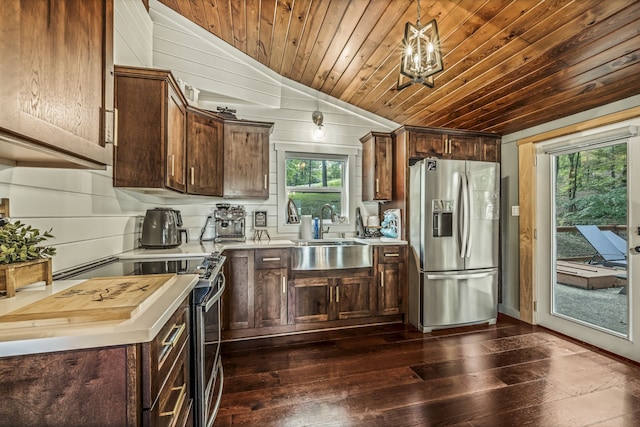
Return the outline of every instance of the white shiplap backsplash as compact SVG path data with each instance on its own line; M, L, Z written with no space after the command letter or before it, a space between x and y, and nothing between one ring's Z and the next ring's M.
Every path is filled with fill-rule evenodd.
M238 118L274 122L270 151L270 196L268 200L225 200L217 198L182 196L168 198L112 187L112 168L102 171L13 167L0 165L0 197L10 197L12 217L44 230L52 228L55 238L51 243L58 249L53 264L56 271L98 259L136 247L142 219L146 210L160 205L179 209L192 239L197 239L207 215L222 201L245 206L247 213L247 237L252 236L252 213L256 210L267 210L270 237L298 237L277 235L277 183L275 143L298 144L302 147L313 144L311 114L314 110L323 111L327 136L324 143L329 153L332 145L360 147L359 138L371 131L387 131L397 128L397 124L358 109L326 95L281 77L254 60L244 55L154 0L151 1L151 20L140 0L115 0L114 59L115 64L171 69L175 76L199 91L199 106L214 110L218 105L236 109ZM361 201L361 156L357 159L355 199ZM377 204L366 204L373 213Z

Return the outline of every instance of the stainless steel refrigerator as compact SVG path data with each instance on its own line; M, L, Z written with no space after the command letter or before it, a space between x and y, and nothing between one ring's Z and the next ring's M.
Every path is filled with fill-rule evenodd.
M409 322L424 333L439 328L480 323L495 323L497 317L499 250L499 191L500 179L499 164L488 162L432 159L422 159L410 167L409 204L409 238L412 258L409 275Z

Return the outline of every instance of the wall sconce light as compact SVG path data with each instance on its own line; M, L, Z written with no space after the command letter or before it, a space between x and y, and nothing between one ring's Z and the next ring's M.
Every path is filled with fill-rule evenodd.
M421 25L420 16L420 0L417 0L417 22L415 26L407 21L405 28L405 33L402 45L403 49L397 89L401 90L415 83L421 83L433 89L434 83L433 75L444 70L441 53L436 21L432 20L424 26Z
M325 136L325 131L323 125L323 114L319 111L314 111L312 114L312 119L315 126L312 135L315 140L322 140Z

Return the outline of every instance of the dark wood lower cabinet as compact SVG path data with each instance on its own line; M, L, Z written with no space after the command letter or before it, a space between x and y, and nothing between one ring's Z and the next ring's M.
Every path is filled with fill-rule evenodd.
M296 274L294 279L290 281L289 302L289 323L321 322L325 321L373 316L376 314L377 298L376 289L370 269L361 269L357 270L337 270L321 272L305 272ZM326 277L317 277L325 274Z
M406 282L407 278L406 269L407 246L401 246L391 245L377 247L374 254L377 270L376 274L378 298L377 312L381 315L392 315L406 312L405 306L407 297L406 295L407 289Z
M188 297L161 330L153 341L145 343L99 348L33 354L0 358L0 426L14 427L29 426L91 427L128 426L181 426L192 425L192 402L189 378L189 308Z
M226 341L246 338L290 334L318 329L348 327L373 323L400 322L405 311L403 303L406 299L405 248L399 244L375 249L376 257L382 262L389 260L388 264L369 268L319 271L295 271L289 269L290 249L284 248L226 250L225 274L227 279L227 287L223 296L222 339Z
M256 269L254 278L255 282L254 294L255 310L255 327L259 328L273 326L286 325L288 321L287 316L287 293L289 254L289 249L265 249L263 250L256 250L254 260Z
M0 426L14 427L22 426L137 426L136 420L141 418L141 409L133 402L128 400L129 391L137 379L127 367L130 363L134 367L137 362L135 349L125 346L107 348L48 353L0 358Z

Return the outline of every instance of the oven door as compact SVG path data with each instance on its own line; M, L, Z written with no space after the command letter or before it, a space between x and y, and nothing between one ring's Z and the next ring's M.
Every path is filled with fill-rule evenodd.
M195 390L197 426L208 426L212 425L218 410L222 389L222 366L220 354L221 350L221 333L220 310L221 296L225 288L225 278L221 271L216 277L214 284L205 297L194 303L195 344L194 355ZM195 291L200 290L196 287Z

